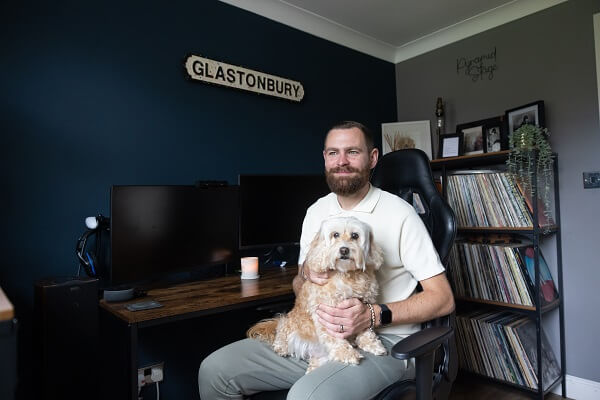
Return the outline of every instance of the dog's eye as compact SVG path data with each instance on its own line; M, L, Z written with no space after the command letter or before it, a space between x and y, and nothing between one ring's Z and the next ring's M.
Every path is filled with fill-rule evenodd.
M355 240L359 238L359 234L355 232L351 233L351 237L354 241Z
M334 237L332 238L339 238L340 234L338 232L334 232L332 236Z

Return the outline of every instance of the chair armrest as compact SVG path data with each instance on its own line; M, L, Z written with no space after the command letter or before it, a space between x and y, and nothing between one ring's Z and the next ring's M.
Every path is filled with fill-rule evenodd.
M453 328L448 326L439 326L437 327L430 327L414 333L394 345L391 351L391 355L395 358L405 360L403 359L415 358L434 351L447 339L454 333Z

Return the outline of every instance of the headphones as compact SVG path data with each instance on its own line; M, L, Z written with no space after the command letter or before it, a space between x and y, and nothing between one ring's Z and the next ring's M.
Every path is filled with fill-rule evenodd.
M105 229L108 230L110 218L99 215L95 217L87 217L85 220L86 227L88 228L78 240L76 246L76 254L80 264L83 268L89 277L96 277L98 273L97 268L97 261L96 256L92 253L85 251L87 240L91 235L96 234Z

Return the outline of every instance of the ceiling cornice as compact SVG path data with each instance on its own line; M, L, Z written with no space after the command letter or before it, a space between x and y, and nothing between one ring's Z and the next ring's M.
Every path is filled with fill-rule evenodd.
M511 2L475 16L425 36L396 48L394 63L398 63L458 41L521 18L532 14L564 2L568 0L515 0Z
M397 47L373 38L315 14L279 0L219 0L225 3L238 7L313 35L356 50L387 61L394 62Z
M313 35L392 63L398 63L447 45L496 27L567 1L568 0L516 0L445 28L398 47L373 38L330 20L280 0L219 0L226 3L284 24Z

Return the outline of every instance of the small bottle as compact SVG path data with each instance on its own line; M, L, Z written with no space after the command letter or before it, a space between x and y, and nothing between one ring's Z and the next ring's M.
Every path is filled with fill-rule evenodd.
M443 102L441 97L437 98L436 108L436 112L437 122L436 131L438 138L443 134L444 134L444 109Z
M444 133L444 108L442 98L438 96L436 104L436 115L437 119L436 124L435 136L433 139L433 146L434 154L438 154L438 158L442 155L437 153L442 149L438 148L440 144L439 142L441 137Z

